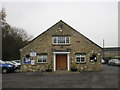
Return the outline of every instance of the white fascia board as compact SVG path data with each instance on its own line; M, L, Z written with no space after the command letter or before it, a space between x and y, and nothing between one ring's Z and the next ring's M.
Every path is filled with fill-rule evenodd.
M53 52L53 54L69 54L71 52Z

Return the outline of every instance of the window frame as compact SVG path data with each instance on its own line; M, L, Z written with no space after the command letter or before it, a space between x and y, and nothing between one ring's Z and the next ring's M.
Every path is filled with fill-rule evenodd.
M86 63L86 54L76 54L75 57L75 62L77 63ZM79 59L80 57L80 62L77 61L77 57L79 57ZM82 59L84 56L84 62L81 60L81 57Z
M69 45L70 43L70 36L54 36L52 38L52 44L55 45ZM64 37L64 42L66 43L61 43L57 42L60 40L58 38L60 37ZM66 39L67 37L69 38L69 42L68 44L66 40L68 39ZM54 38L56 38L56 43L54 42Z
M37 55L37 63L47 63L47 60L48 56L47 55ZM39 56L43 56L42 61L42 62L40 62L38 61L38 57L41 57ZM46 56L46 62L43 62L43 59L44 61L44 56Z

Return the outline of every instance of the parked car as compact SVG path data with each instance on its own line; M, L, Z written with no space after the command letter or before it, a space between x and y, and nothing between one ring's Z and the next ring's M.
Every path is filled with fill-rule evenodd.
M15 65L16 69L20 69L21 64L15 61L10 61Z
M11 60L16 62L20 65L21 65L20 60Z
M112 59L108 61L108 65L120 65L120 60L118 59Z
M101 63L104 64L105 64L105 60L103 59L101 59Z
M15 69L19 69L20 67L19 63L18 63L14 61L5 61L5 63L14 65L15 67Z
M15 68L15 66L11 64L8 64L1 60L0 61L0 70L1 70L3 74L10 72L14 72Z

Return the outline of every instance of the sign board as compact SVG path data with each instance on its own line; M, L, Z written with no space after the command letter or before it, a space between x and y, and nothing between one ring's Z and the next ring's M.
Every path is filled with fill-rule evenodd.
M30 57L35 57L36 56L36 52L35 51L31 51L30 53Z
M31 64L31 62L30 58L23 58L23 63L26 64Z
M34 65L35 63L35 61L33 60L31 60L31 65Z

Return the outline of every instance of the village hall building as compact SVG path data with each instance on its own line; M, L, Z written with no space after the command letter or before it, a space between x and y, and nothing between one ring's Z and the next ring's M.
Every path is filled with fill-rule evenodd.
M77 31L67 24L61 20L59 22L54 25L38 36L31 41L27 45L20 49L21 59L21 69L23 72L40 71L44 70L49 67L48 66L52 68L54 70L52 71L63 70L70 71L72 66L74 65L76 66L78 71L94 71L101 70L101 64L102 52L102 48L92 41Z

